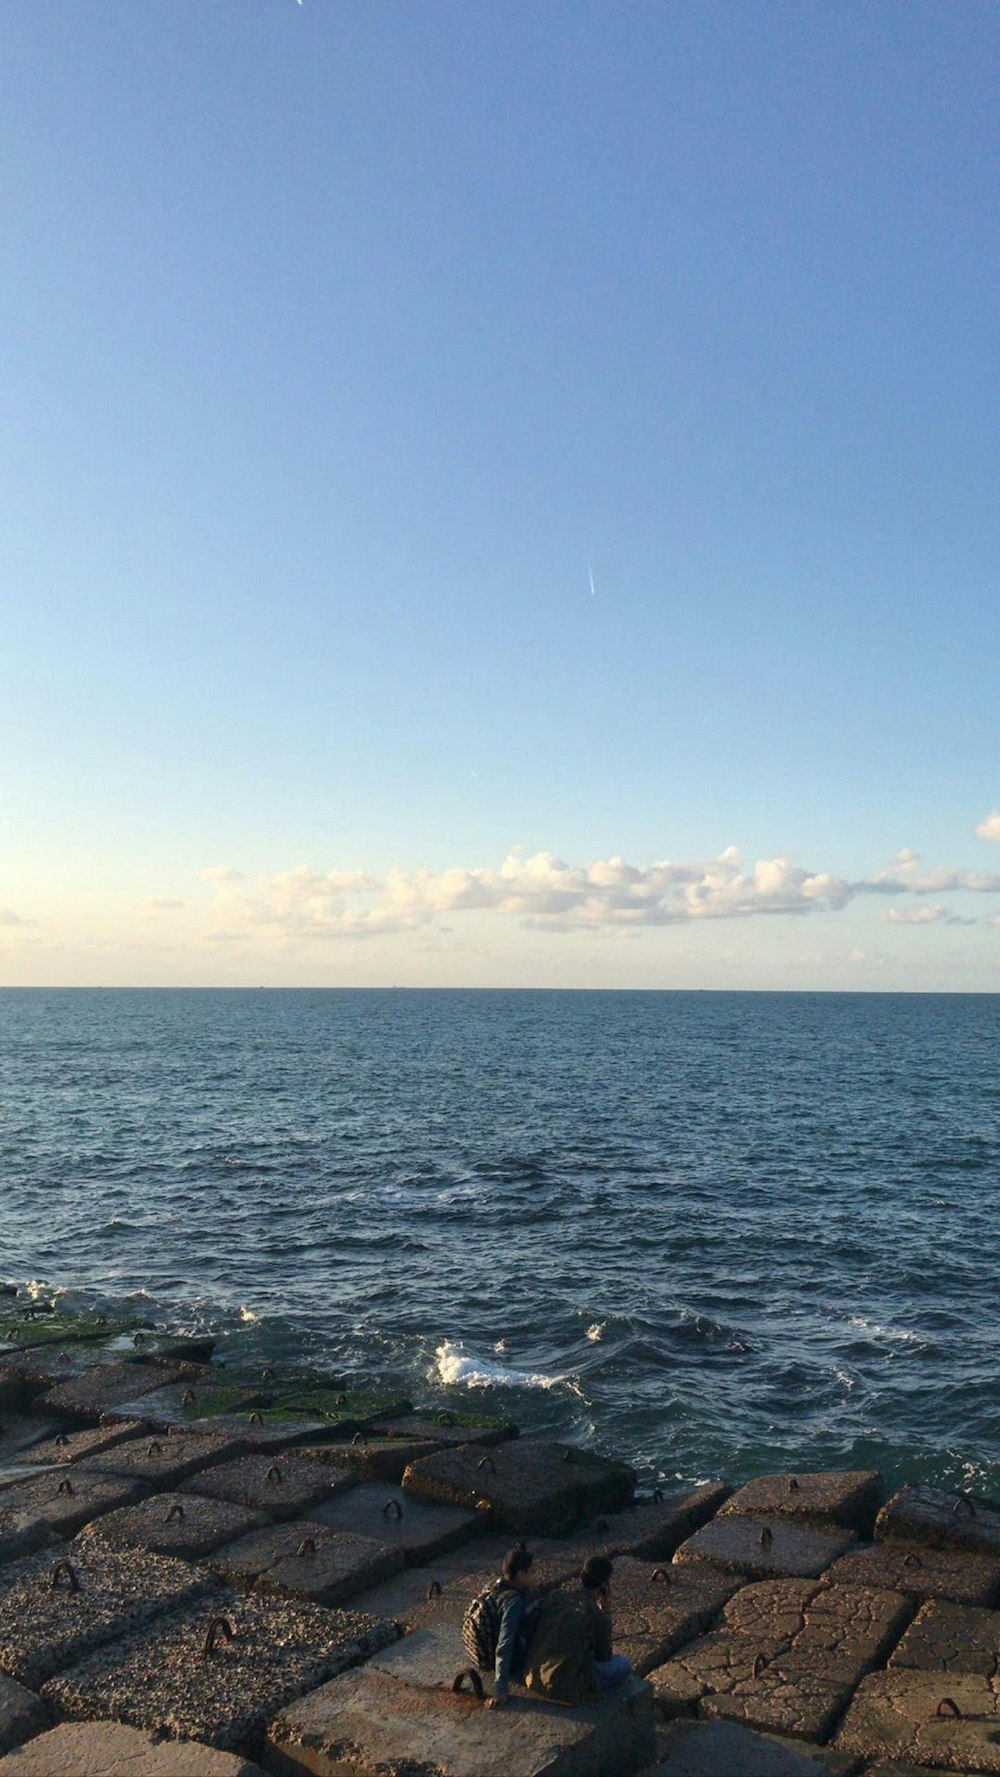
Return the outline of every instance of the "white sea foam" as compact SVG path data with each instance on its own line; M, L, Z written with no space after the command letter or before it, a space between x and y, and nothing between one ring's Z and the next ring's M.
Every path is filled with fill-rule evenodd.
M256 1324L260 1317L255 1312L245 1305L241 1305L239 1309L239 1317L240 1321L246 1324Z
M586 1338L593 1342L598 1342L602 1339L606 1324L595 1322L586 1329Z
M549 1389L561 1384L572 1383L572 1378L518 1370L466 1352L460 1343L446 1339L435 1351L435 1368L432 1372L432 1379L449 1385L476 1388L499 1386Z
M908 1329L888 1327L869 1321L861 1316L851 1316L848 1323L875 1337L898 1343L922 1343L921 1335Z

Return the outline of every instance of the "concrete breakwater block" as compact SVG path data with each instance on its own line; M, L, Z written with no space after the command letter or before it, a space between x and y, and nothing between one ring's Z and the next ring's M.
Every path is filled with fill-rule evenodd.
M911 1544L886 1542L846 1554L831 1567L826 1577L836 1583L868 1585L896 1590L916 1599L943 1598L962 1604L988 1606L1000 1600L1000 1559L970 1551L916 1548Z
M511 1422L494 1417L455 1412L446 1409L436 1413L411 1413L373 1421L369 1429L375 1435L430 1442L437 1448L469 1443L491 1446L517 1438L519 1434L518 1427Z
M71 1473L48 1471L33 1475L4 1489L0 1496L0 1563L31 1553L56 1541L73 1536L92 1520L141 1499L145 1491L141 1484L98 1473L77 1465Z
M932 1600L923 1604L892 1655L889 1664L893 1667L937 1670L943 1672L962 1672L989 1677L1000 1671L1000 1612L982 1608L962 1606L939 1600Z
M0 1762L0 1777L264 1777L259 1765L237 1755L195 1743L158 1740L155 1736L115 1722L64 1723L37 1737Z
M816 1577L857 1542L852 1532L794 1523L782 1518L769 1519L734 1516L716 1517L679 1546L673 1558L675 1563L701 1562L710 1563L725 1571L740 1572L754 1578L787 1577Z
M50 1551L0 1571L0 1669L32 1689L105 1644L146 1626L165 1610L192 1603L221 1589L211 1575L181 1562L138 1553L82 1548L76 1543L57 1560Z
M335 1529L366 1537L402 1551L408 1564L418 1565L466 1543L486 1530L485 1518L473 1511L439 1505L391 1485L362 1483L322 1505L310 1508L310 1517Z
M143 1397L164 1382L164 1370L150 1365L144 1375L142 1367L121 1362L114 1364L97 1364L48 1389L40 1398L38 1404L42 1410L73 1420L99 1420L104 1414ZM141 1407L137 1413L131 1409L123 1416L140 1417L143 1413ZM177 1369L176 1379L182 1379L183 1370Z
M631 1504L635 1486L635 1472L627 1466L573 1446L525 1439L484 1449L475 1443L462 1445L416 1460L404 1474L404 1490L444 1503L488 1512L494 1523L519 1534L534 1532L556 1534L597 1513L618 1510Z
M274 1452L335 1437L337 1433L318 1417L284 1418L270 1419L265 1417L262 1409L250 1407L247 1411L215 1414L207 1417L196 1417L188 1423L192 1431L210 1431L231 1437L246 1451Z
M281 1454L256 1454L240 1456L196 1475L181 1486L180 1491L229 1501L268 1513L273 1518L289 1518L320 1505L356 1484L357 1478L352 1471L314 1462L293 1452Z
M161 1427L186 1426L193 1422L243 1410L251 1411L265 1398L261 1389L250 1382L221 1380L218 1371L207 1366L185 1367L179 1375L171 1375L169 1367L151 1363L143 1367L133 1364L126 1367L135 1380L131 1397L126 1395L106 1409L115 1417L131 1415Z
M254 1753L266 1721L288 1702L389 1644L399 1634L395 1626L356 1612L334 1611L306 1605L290 1606L252 1596L231 1596L223 1609L208 1603L166 1617L144 1634L96 1653L44 1687L44 1696L69 1718L101 1717L182 1739L198 1740L219 1748Z
M59 1430L58 1424L50 1419L46 1420L34 1416L14 1415L6 1417L0 1427L0 1464L5 1466L30 1451L30 1460L35 1464L40 1460L35 1453L36 1448Z
M418 1772L440 1777L635 1777L655 1752L655 1726L650 1688L634 1678L585 1709L560 1708L516 1696L501 1711L486 1711L476 1699L444 1689L430 1689L393 1679L377 1659L358 1672L347 1674L281 1711L268 1732L267 1769L282 1777L417 1777Z
M265 1515L228 1502L165 1491L144 1500L139 1504L111 1512L84 1530L80 1540L88 1548L93 1541L112 1548L136 1548L189 1561L199 1561L216 1549L265 1524Z
M725 1483L711 1481L694 1488L659 1492L654 1498L635 1502L624 1511L608 1516L604 1525L597 1524L591 1534L601 1534L603 1539L600 1551L609 1555L626 1554L645 1560L659 1561L671 1557L679 1545L709 1521L720 1509L732 1491Z
M31 1449L26 1458L33 1464L62 1465L80 1462L88 1463L90 1458L106 1452L132 1439L149 1435L145 1427L137 1421L126 1421L116 1425L91 1427L78 1430L55 1430L53 1435Z
M348 1533L331 1531L325 1536L304 1536L293 1552L278 1560L260 1574L253 1589L264 1594L304 1600L331 1606L356 1599L358 1594L390 1578L406 1566L403 1550Z
M411 1413L411 1403L401 1396L335 1386L321 1380L296 1383L280 1389L269 1401L268 1416L276 1419L315 1416L328 1425L334 1436L347 1438L379 1421Z
M1000 1558L1000 1511L975 1501L963 1494L952 1493L926 1485L902 1487L883 1507L876 1521L875 1535L878 1540L908 1540L984 1552Z
M643 1675L669 1658L675 1650L704 1632L717 1617L739 1582L705 1567L653 1566L626 1556L615 1561L610 1593L615 1651L628 1655L636 1671Z
M780 1474L758 1477L731 1495L720 1508L720 1515L779 1516L844 1527L869 1537L885 1490L878 1471L819 1471Z
M351 1442L334 1442L319 1446L305 1448L303 1452L313 1460L325 1462L351 1470L359 1480L384 1481L400 1485L407 1465L420 1457L431 1454L441 1446L437 1442L391 1437L379 1437L359 1432Z
M846 1758L820 1761L813 1753L762 1735L735 1722L727 1721L698 1722L677 1720L658 1733L658 1761L639 1777L821 1777L832 1771L850 1772L857 1770L857 1762Z
M89 1466L94 1469L138 1479L157 1489L174 1488L190 1477L233 1458L241 1447L233 1440L223 1436L182 1431L152 1435L146 1430L144 1436L121 1443L90 1457Z
M6 1753L49 1726L52 1718L49 1708L39 1697L12 1678L0 1671L0 1754Z
M884 1658L908 1621L913 1607L899 1594L838 1587L813 1587L795 1581L762 1583L739 1592L725 1607L723 1627L686 1647L650 1675L659 1700L672 1713L695 1709L704 1716L737 1719L756 1729L822 1741L827 1738L860 1679Z
M863 1756L868 1761L900 1760L935 1770L1000 1774L1000 1681L979 1676L894 1669L864 1678L835 1739L836 1748Z

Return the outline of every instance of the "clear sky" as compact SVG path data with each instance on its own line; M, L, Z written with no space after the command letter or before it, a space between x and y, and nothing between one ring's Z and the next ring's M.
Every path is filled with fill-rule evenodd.
M998 81L1000 12L994 0L572 0L432 0L6 0L2 15L2 698L4 839L0 864L0 979L10 983L421 984L1000 989L1000 757L998 753Z

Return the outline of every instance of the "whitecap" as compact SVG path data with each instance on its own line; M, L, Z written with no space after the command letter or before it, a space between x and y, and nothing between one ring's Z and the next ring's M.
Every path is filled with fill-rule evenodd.
M547 1376L538 1372L521 1371L466 1352L460 1343L445 1339L435 1352L436 1364L430 1378L448 1385L478 1388L495 1386L540 1388L549 1389L564 1383L572 1383L573 1379L563 1376Z
M602 1339L606 1323L595 1322L586 1329L586 1338L593 1342L598 1342Z

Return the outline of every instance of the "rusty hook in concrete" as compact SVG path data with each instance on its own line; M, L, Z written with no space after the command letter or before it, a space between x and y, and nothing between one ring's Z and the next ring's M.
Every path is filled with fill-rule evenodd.
M69 1478L67 1477L60 1481L57 1488L57 1494L62 1495L73 1496L75 1491Z
M462 1692L465 1679L469 1680L470 1689L478 1700L483 1700L485 1693L481 1678L477 1670L473 1666L460 1671L454 1679L451 1687L453 1694Z
M437 1423L443 1426L453 1426L455 1422L453 1413L448 1410L443 1410L437 1414Z
M283 1472L277 1464L273 1464L266 1470L265 1480L270 1483L279 1485L283 1483L284 1479Z
M352 1447L361 1444L365 1444L366 1440L362 1431L356 1430L351 1440Z
M184 1392L181 1398L181 1402L182 1406L197 1404L195 1403L197 1398L194 1389L189 1386Z
M910 1551L903 1557L901 1565L904 1567L911 1566L922 1566L923 1564L919 1555L914 1551Z
M296 1551L297 1556L301 1557L312 1556L316 1556L316 1543L314 1537L305 1537L299 1544Z
M76 1571L68 1558L63 1557L56 1562L51 1572L51 1587L56 1590L59 1586L61 1576L65 1576L69 1590L78 1593L81 1589Z
M968 1495L960 1494L956 1496L952 1509L953 1516L963 1509L972 1517L976 1517L976 1508L972 1499Z
M272 1367L268 1366L263 1368L260 1374L260 1380L266 1382L274 1379L275 1372Z
M434 1578L428 1585L426 1591L426 1599L429 1601L436 1597L442 1597L442 1588L440 1582Z
M147 1451L147 1455L154 1455L163 1454L164 1448L163 1444L157 1440L152 1440L148 1446Z
M652 1570L650 1577L651 1582L655 1582L670 1583L671 1577L668 1569L662 1566L658 1566Z
M962 1719L962 1711L954 1699L947 1695L938 1702L935 1712L935 1717L950 1716L956 1719Z
M758 1653L754 1659L752 1670L752 1675L754 1679L759 1678L768 1665L768 1658L762 1653Z
M761 1530L759 1539L760 1545L763 1549L767 1550L771 1548L773 1544L773 1532L770 1527L765 1525Z
M133 1345L137 1348L141 1347L146 1341L146 1335L140 1331L133 1334Z
M487 1470L489 1473L496 1474L496 1464L492 1457L487 1455L479 1459L477 1466L477 1470Z
M392 1512L395 1512L396 1521L399 1522L403 1519L403 1510L399 1501L394 1499L390 1499L382 1506L382 1516L387 1519Z
M264 1422L261 1413L255 1410L249 1415L249 1424L263 1426Z
M170 1508L164 1520L164 1524L169 1524L173 1519L183 1520L185 1515L184 1508L180 1502L175 1502Z
M228 1619L222 1616L216 1616L209 1621L203 1651L203 1658L208 1661L213 1657L217 1635L221 1633L230 1643L234 1638L234 1630Z
M55 1436L54 1442L57 1447L67 1447L70 1441L68 1434L61 1432Z
M799 1480L793 1475L789 1480L788 1488L789 1492L797 1492L801 1490Z
M664 1493L662 1488L656 1487L653 1492L653 1503L658 1504L662 1503L664 1498Z

